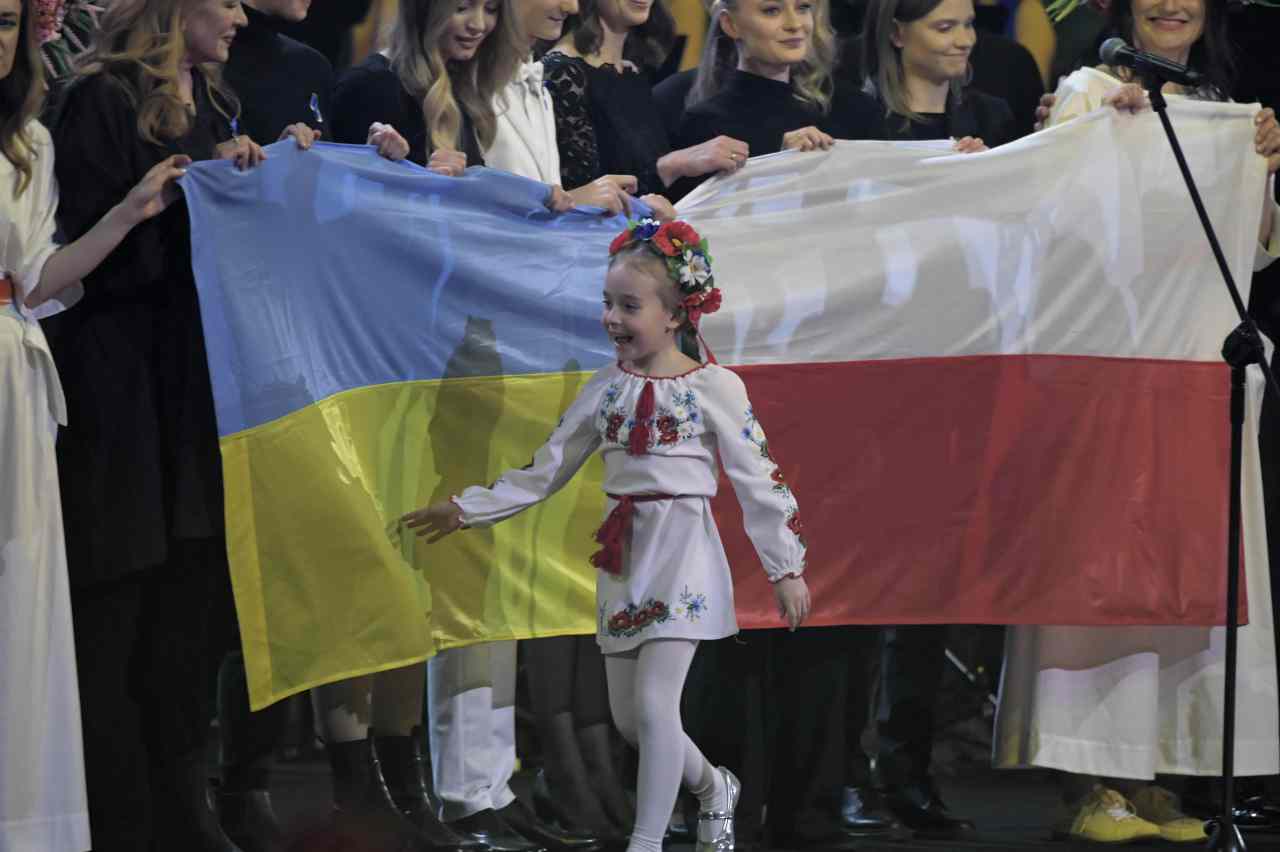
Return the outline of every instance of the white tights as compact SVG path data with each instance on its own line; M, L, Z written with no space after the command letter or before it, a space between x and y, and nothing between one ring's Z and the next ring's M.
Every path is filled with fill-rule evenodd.
M681 780L697 798L703 811L723 810L726 806L724 784L718 773L684 732L680 716L681 693L697 644L696 640L650 640L632 651L605 656L608 691L613 720L624 738L639 750L639 764L636 821L627 852L658 852L675 804Z

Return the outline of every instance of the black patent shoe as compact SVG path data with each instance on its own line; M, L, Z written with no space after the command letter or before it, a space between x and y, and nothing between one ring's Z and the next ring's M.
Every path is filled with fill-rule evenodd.
M468 841L480 843L494 852L546 852L541 845L524 836L504 820L498 812L492 809L484 809L472 815L445 823L453 832Z
M574 852L586 852L600 848L601 842L597 836L589 832L578 830L559 829L541 820L519 798L495 812L519 834L549 850L574 850Z
M841 813L841 822L845 830L856 836L867 834L881 834L894 831L900 825L884 807L878 792L870 788L846 787L842 790Z
M891 814L919 837L953 838L973 832L976 828L971 821L952 816L930 781L922 781L886 788L886 803Z

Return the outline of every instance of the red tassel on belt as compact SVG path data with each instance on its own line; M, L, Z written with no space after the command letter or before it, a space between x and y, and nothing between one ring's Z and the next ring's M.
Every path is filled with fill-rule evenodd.
M607 495L618 502L595 534L595 540L603 547L591 556L591 564L600 570L615 576L622 574L623 548L626 537L630 531L636 503L676 499L676 495L655 494L635 495Z
M646 381L636 405L633 417L633 424L629 434L627 453L631 455L646 455L651 433L650 424L653 418L655 407L654 389L652 381Z

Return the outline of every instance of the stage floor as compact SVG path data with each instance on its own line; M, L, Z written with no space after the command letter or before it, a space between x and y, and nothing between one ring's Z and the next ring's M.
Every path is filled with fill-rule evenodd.
M891 840L866 839L857 846L870 852L905 852L911 850L1051 850L1057 852L1104 849L1102 845L1052 840L1050 830L1057 815L1058 789L1050 774L1041 772L1001 772L978 770L939 780L942 794L954 813L972 819L979 829L975 835L967 840L927 840L910 838ZM293 832L311 830L325 818L330 791L328 766L321 753L312 752L303 758L278 764L272 791L279 816ZM1280 852L1280 832L1244 834L1249 852ZM526 776L518 776L515 785L519 791L528 784ZM667 847L674 852L688 852L692 848L676 844ZM1151 847L1175 848L1173 844L1157 843ZM1179 848L1203 848L1194 843Z

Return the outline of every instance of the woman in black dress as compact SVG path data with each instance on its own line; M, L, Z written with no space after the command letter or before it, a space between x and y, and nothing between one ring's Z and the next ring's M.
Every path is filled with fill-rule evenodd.
M206 797L204 747L212 716L216 666L236 635L224 535L219 449L191 261L186 204L176 201L167 211L134 229L96 271L85 278L85 299L50 328L57 367L65 384L70 425L57 442L81 683L88 788L95 850L125 849L152 848L230 850ZM64 102L54 133L61 228L70 239L85 233L155 165L176 154L199 160L223 158L247 169L265 156L253 140L231 134L238 104L219 76L230 44L245 20L240 4L223 0L146 0L112 5Z
M809 150L829 148L835 138L864 138L873 113L871 101L857 92L834 94L832 71L836 56L835 35L830 25L828 3L823 0L716 0L711 9L712 21L702 57L675 142L680 148L697 144L723 133L746 142L751 157L788 149ZM701 181L685 179L674 190L681 197Z
M609 174L634 175L639 195L662 195L675 181L739 169L748 156L746 144L723 134L687 148L674 150L652 92L651 72L664 61L674 36L674 21L664 5L653 0L579 0L579 13L566 20L565 35L543 58L546 85L554 102L563 186L571 190ZM654 199L660 212L675 216L663 199Z
M976 41L973 0L871 0L865 13L863 62L865 90L877 100L876 122L870 138L890 140L953 140L957 152L977 152L1012 141L1018 134L1012 110L1005 101L970 88L969 56ZM878 696L878 769L885 786L889 808L908 828L935 836L951 836L971 831L972 823L949 813L934 785L930 765L934 728L933 708L944 666L946 625L915 625L883 628Z

